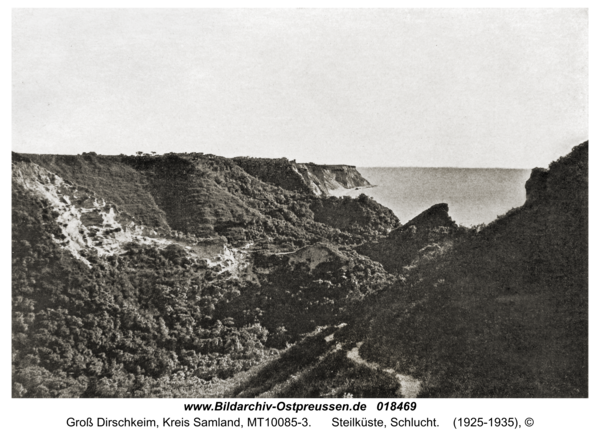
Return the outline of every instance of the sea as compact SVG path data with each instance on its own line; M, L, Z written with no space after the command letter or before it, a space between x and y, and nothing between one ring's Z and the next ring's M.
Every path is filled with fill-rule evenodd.
M526 195L525 184L531 173L531 169L462 168L360 167L356 169L375 187L352 189L339 189L331 192L332 195L356 197L364 193L392 210L403 224L435 204L446 202L449 206L449 214L458 224L469 226L489 223L513 208L524 204Z

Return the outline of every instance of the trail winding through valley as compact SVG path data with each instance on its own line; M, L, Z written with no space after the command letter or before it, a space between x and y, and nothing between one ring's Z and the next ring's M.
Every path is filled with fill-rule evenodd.
M400 385L399 394L400 395L405 398L416 398L421 388L421 382L413 377L397 373L394 369L389 368L381 370L387 373L392 374L398 381ZM367 361L360 357L359 350L363 343L364 342L358 342L354 348L347 353L347 357L354 362L368 367L372 369L380 369L379 365Z

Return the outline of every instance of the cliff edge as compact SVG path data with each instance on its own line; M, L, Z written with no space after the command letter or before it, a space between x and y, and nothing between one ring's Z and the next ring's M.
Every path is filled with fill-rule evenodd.
M368 186L372 185L357 171L355 166L345 165L319 165L312 163L296 163L285 158L273 159L242 157L237 157L232 160L245 171L251 175L265 182L278 186L287 190L318 195L329 195L329 191L341 188L350 188Z

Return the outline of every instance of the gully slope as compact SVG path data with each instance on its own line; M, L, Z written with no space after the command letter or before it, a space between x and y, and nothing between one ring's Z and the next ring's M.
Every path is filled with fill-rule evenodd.
M358 397L392 397L407 393L394 376L404 376L420 397L588 397L588 146L587 142L573 148L571 153L551 164L548 170L535 169L527 185L527 202L484 228L466 229L454 226L444 205L434 207L387 237L358 248L401 274L399 280L381 292L349 307L342 325L326 328L305 339L237 386L230 395L264 393L277 397L353 396Z

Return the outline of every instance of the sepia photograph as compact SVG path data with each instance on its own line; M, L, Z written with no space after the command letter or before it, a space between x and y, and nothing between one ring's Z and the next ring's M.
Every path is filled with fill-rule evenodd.
M588 9L439 9L16 9L12 9L11 360L11 398L131 398L245 399L589 398L588 209Z

